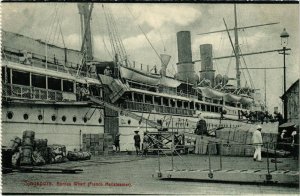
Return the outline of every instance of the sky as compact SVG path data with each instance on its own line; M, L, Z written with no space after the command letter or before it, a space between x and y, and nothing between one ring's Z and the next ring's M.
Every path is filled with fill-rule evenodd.
M130 60L150 66L160 65L159 59L139 27L143 30L153 46L158 53L166 53L172 56L167 73L172 76L176 72L177 52L176 33L183 30L191 32L193 61L200 59L199 45L204 44L212 44L214 57L232 55L232 50L228 36L226 32L206 35L197 35L206 32L225 29L223 17L229 29L234 26L233 4L196 4L192 3L186 4L149 4L133 4L109 3L104 5L105 10L110 9L115 20L118 31ZM246 53L278 49L282 48L280 34L285 27L290 36L287 47L292 49L286 58L287 72L287 88L299 78L299 41L299 4L237 4L238 26L243 26L279 22L279 24L242 30L239 31L239 42L242 53ZM64 41L67 47L79 50L81 45L80 20L76 3L2 3L2 29L45 41L62 46ZM102 60L111 60L111 49L104 12L102 4L94 4L91 25L93 37L94 56ZM283 92L283 69L269 69L266 74L267 82L266 86L267 102L268 109L272 112L274 107L282 108L280 97ZM283 56L276 52L244 57L242 61L242 67L283 67ZM262 98L264 102L264 71L251 69L248 74L245 69L242 75L242 85L250 85L250 75L255 87L262 94ZM235 78L235 59L214 60L214 67L216 74L227 75ZM195 63L195 70L198 74L200 70L200 63ZM59 22L61 26L61 31L63 35L63 40L60 33Z

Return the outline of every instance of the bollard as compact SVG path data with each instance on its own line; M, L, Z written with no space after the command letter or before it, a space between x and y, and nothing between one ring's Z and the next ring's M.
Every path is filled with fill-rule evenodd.
M275 155L274 153L275 159L275 171L277 171L277 143L275 143Z
M267 166L268 174L270 174L269 167L269 142L267 142Z
M221 141L219 150L220 158L220 170L222 170L222 149L221 151L222 145L222 141Z
M209 170L211 174L211 162L210 151L210 147L209 149L210 141L207 146L208 150L209 160Z
M158 149L158 164L159 174L161 172L160 165L160 154Z

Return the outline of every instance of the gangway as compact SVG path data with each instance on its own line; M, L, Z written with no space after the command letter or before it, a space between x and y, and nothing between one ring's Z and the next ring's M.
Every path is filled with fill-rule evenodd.
M95 97L89 96L90 101L97 104L108 108L117 112L121 112L126 115L134 119L145 123L150 127L158 129L164 128L163 127L162 125L158 123L148 119L142 116L140 116L126 109L124 109L122 108L109 103L103 100L101 100Z

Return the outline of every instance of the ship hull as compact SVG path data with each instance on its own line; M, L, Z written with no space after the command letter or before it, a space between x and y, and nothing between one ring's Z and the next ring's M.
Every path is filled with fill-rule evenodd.
M17 136L21 138L24 130L31 130L35 132L35 139L47 139L49 144L60 144L65 145L67 150L82 149L82 134L104 134L104 119L103 114L104 112L102 108L90 106L86 104L78 103L79 104L61 103L33 103L21 101L11 103L7 102L2 105L2 146L8 146L11 140Z

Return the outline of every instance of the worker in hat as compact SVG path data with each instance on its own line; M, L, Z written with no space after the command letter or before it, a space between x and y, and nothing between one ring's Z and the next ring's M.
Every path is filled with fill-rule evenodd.
M297 127L298 126L294 126L293 129L294 129L291 135L292 137L292 142L291 147L292 145L292 151L293 159L297 159L298 161L299 157L299 126Z
M109 66L107 66L104 71L104 75L109 76L111 76L111 71Z
M287 150L287 145L285 144L289 142L288 141L287 130L284 129L284 131L283 129L280 135L280 148L284 150Z
M136 154L138 155L140 151L140 147L141 139L139 133L138 135L139 131L140 128L139 128L133 132L135 132L134 139L133 137L134 141L134 145L136 150Z
M258 125L256 130L254 131L252 139L253 144L255 148L255 152L253 158L254 161L259 161L259 162L263 161L261 159L261 146L263 145L262 136L261 132L262 128L260 125Z

